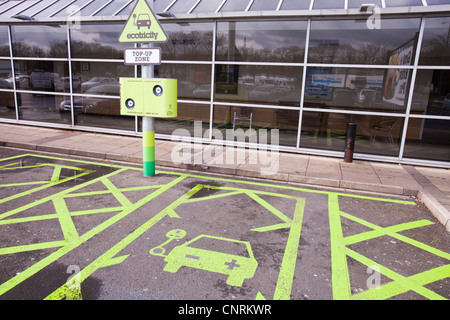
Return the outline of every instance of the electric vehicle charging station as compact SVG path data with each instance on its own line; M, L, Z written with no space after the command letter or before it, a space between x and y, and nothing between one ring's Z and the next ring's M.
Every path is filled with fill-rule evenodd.
M119 42L132 43L141 43L141 48L133 48L125 49L124 56L124 62L127 66L131 64L142 65L141 78L120 78L120 93L121 99L120 114L128 116L142 116L143 154L143 172L146 177L155 175L155 117L162 118L171 118L177 116L177 79L154 79L154 69L153 65L161 63L161 56L159 48L150 48L150 43L163 42L167 42L168 38L154 14L152 10L153 4L151 0L149 5L145 0L138 0L123 29L119 37ZM147 31L140 31L141 23L139 17L145 17ZM133 56L145 56L149 59L133 59ZM138 22L135 21L138 16Z

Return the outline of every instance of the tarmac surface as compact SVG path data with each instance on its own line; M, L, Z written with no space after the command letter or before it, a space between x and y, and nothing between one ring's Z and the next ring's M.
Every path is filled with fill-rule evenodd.
M261 178L277 181L302 183L317 186L334 187L346 190L356 190L398 195L417 196L419 201L422 201L446 229L450 231L450 168L438 168L364 161L344 162L340 159L325 157L286 153L252 149L239 149L230 147L195 144L162 140L156 140L156 165L169 168L188 169L201 172L225 174L229 176ZM51 152L62 154L89 157L104 160L114 160L142 164L142 138L56 129L8 124L0 124L0 146L4 146L31 150Z
M228 151L213 153L204 146L158 141L156 145L158 172L154 177L143 177L139 152L140 138L135 138L0 124L2 146L0 150L0 235L0 300L18 299L151 300L288 300L375 299L441 300L450 298L450 235L445 228L447 211L433 211L418 196L426 194L443 209L447 205L442 195L448 196L448 170L364 162L344 163L336 159L279 153L278 163L267 160L269 155L258 155L257 159L266 160L252 165L250 152L243 158L235 154L239 164L218 165L213 159ZM186 155L184 163L173 163ZM260 169L267 164L272 172ZM195 160L201 154L202 162Z

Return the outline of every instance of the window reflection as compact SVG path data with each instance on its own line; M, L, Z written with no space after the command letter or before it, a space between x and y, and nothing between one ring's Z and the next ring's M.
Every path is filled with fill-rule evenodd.
M280 10L308 10L310 6L310 1L306 1L290 0L284 0L281 6Z
M68 58L67 37L66 25L39 25L39 27L33 26L14 25L10 27L12 28L13 55L17 57L40 57L63 58Z
M0 56L10 56L9 44L8 33L8 27L6 26L0 26Z
M404 157L409 158L416 158L441 161L450 161L450 136L448 133L448 129L450 126L450 120L421 119L417 119L409 118L408 127L404 152Z
M79 93L109 95L120 96L119 83L119 77L134 77L134 67L125 65L123 63L105 62L82 62L78 61L72 63L73 83L73 92ZM115 92L117 94L111 94Z
M68 69L68 63L63 61L28 60L14 61L16 71L16 88L24 90L58 92L69 92L70 88L65 84L69 74Z
M210 100L211 96L211 65L179 64L161 64L155 71L155 76L162 78L172 78L178 80L178 98L183 99Z
M411 113L418 114L439 115L450 116L450 83L447 81L450 77L450 70L418 70L416 78L412 103Z
M271 129L278 129L279 141L280 145L295 147L297 139L297 133L299 114L299 110L277 109L267 108L249 107L227 106L217 105L214 107L213 130L213 139L222 140L235 140L239 142L255 142L263 144L271 144ZM256 136L249 137L250 129L255 130L255 133L262 129L267 129L267 136L256 134ZM240 136L239 129L244 133L248 133ZM235 131L231 130L227 131L227 129L234 129Z
M339 151L343 151L345 147L347 124L354 121L357 125L355 145L355 153L361 153L392 156L398 156L401 137L402 136L404 118L366 115L354 115L323 112L303 112L302 121L301 140L300 147Z
M268 61L277 62L303 62L304 54L307 21L272 21L270 22L228 22L218 23L217 40L217 60L228 61L253 61L264 62Z
M324 108L331 108L351 110L390 112L404 112L406 109L408 91L412 70L406 69L356 69L338 68L308 67L307 72L307 78L305 88L305 107Z
M212 53L213 23L182 23L178 24L164 24L164 30L168 37L168 42L160 44L163 60L189 60L193 61L204 60L210 61L212 58Z
M198 135L198 131L194 131L194 121L201 121L202 135L209 129L210 115L210 105L206 104L178 103L177 116L176 118L166 119L155 119L155 133L170 135L174 134L178 136L197 137L194 135ZM205 138L209 138L206 135Z
M299 106L301 87L302 67L296 67L251 66L221 64L216 66L215 79L215 101L232 101L236 102L269 104L293 106Z
M342 0L314 0L313 9L344 9L344 1Z
M380 29L368 29L366 24L367 20L312 21L308 62L319 63L367 64L392 64L388 61L392 55L392 51L405 46L411 47L415 53L415 43L419 29L420 19L382 19ZM414 59L410 63L412 66Z
M425 22L425 27L419 61L419 64L424 65L444 65L448 66L450 63L450 17L444 18L427 18Z
M77 28L71 29L71 53L73 58L84 58L107 59L123 59L123 53L124 49L130 46L129 44L119 43L118 40L120 33L123 29L123 25L111 24L82 24Z
M70 117L62 117L59 111L59 106L62 101L69 99L69 96L63 96L47 94L41 94L21 93L22 106L19 109L19 119L26 120L42 122L56 123L67 124L71 124L71 120Z

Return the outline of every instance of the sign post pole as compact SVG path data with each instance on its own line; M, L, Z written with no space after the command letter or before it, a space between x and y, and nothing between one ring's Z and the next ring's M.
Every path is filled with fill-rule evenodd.
M155 130L155 118L146 116L142 116L142 121L143 147L143 172L146 177L155 175ZM143 65L141 70L141 78L154 78L154 65ZM150 47L150 44L142 44L141 47Z

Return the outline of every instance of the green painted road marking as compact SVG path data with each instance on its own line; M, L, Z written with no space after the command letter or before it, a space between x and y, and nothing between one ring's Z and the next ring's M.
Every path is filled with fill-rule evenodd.
M100 268L122 263L129 255L120 255L121 251L165 217L182 219L176 211L181 204L191 203L241 195L245 195L277 218L280 222L269 226L253 228L251 232L266 232L282 229L290 229L274 292L273 299L290 299L299 247L306 199L280 193L286 190L327 196L331 246L332 287L334 299L386 299L410 290L414 291L429 299L446 299L424 285L450 277L450 265L448 264L407 277L403 276L348 248L349 245L387 235L444 259L450 260L450 254L405 236L401 232L434 224L427 220L412 221L384 228L339 210L339 198L363 199L405 205L416 205L416 202L409 201L307 189L288 185L275 185L274 184L163 171L157 173L173 176L173 180L167 184L124 188L117 188L109 178L130 170L142 172L142 168L29 154L0 159L4 164L6 160L14 162L1 165L0 170L32 169L39 167L50 166L54 168L51 178L47 181L41 181L5 184L0 187L8 187L41 185L26 191L0 200L4 203L94 172L76 166L47 163L45 161L53 160L87 164L108 167L116 170L101 177L96 178L22 206L0 214L0 225L11 225L35 221L59 220L64 236L63 240L0 248L0 255L51 248L58 249L0 286L0 296L104 230L187 178L239 184L240 188L209 186L205 184L199 184L190 190L108 250L80 272L78 278L81 283ZM347 260L349 256L367 266L375 266L392 281L379 287L352 295ZM207 250L203 252L191 251L183 256L184 262L195 265L196 268L218 272L237 272L246 265L236 257L221 255ZM112 194L121 206L74 211L70 212L65 201L66 198ZM75 216L103 213L115 213L112 217L80 236L71 219ZM49 295L46 299L81 299L81 288L68 282ZM296 204L292 218L262 198L262 196L271 196L293 200ZM14 219L14 215L48 202L53 203L57 213L46 213ZM344 237L341 222L342 216L372 230ZM124 193L147 190L151 193L134 203L127 198ZM151 250L151 254L167 258L170 254L166 254L163 245L168 243L169 240ZM200 197L192 197L205 187L224 192ZM103 183L107 190L83 192L83 188L88 187L98 182ZM32 164L28 161L17 161L24 157L33 157L45 160L44 163ZM64 168L76 171L75 176L61 179L61 172ZM242 285L242 277L231 278L229 284L237 286ZM209 266L199 264L202 256L213 260ZM249 189L248 186L261 187L274 192ZM266 299L259 290L255 299ZM219 265L216 261L220 258L227 258ZM172 266L168 270L175 270L177 266ZM200 257L195 259L188 257Z

